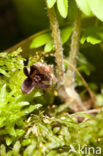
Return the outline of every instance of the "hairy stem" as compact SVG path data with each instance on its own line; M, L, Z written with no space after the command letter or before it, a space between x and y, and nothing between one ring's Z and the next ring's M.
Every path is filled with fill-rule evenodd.
M79 46L80 32L81 15L79 10L78 9L77 15L74 22L74 29L71 40L71 45L70 52L69 63L75 68L76 68L76 60L77 54L79 50ZM75 86L75 69L71 68L73 67L69 66L68 69L66 76L66 81L67 87L74 88Z
M71 44L69 58L69 64L67 72L65 76L65 82L66 90L72 102L71 103L70 107L74 109L75 111L76 112L84 110L86 110L86 108L83 104L80 97L79 96L75 89L75 74L76 64L76 60L77 54L79 50L79 46L80 32L81 16L80 11L78 10L74 23L74 29L71 40ZM72 68L73 67L75 68Z
M81 104L81 100L79 99L77 93L76 95L74 90L72 90L72 97L70 93L71 92L70 88L67 87L67 85L64 80L64 64L63 55L63 51L60 35L59 25L57 20L54 7L50 9L49 10L48 5L47 7L48 13L50 23L51 27L52 33L54 44L55 51L55 55L57 66L57 71L56 69L57 75L57 82L58 80L57 85L58 93L62 100L66 101L65 102L74 104L74 107L70 106L71 109L76 112L85 110L85 109ZM78 26L78 22L76 25L77 19L75 22L75 26L74 28L76 29L74 34L72 37L72 40L76 39L75 40L75 44L74 41L72 41L73 47L73 49L71 45L71 51L74 51L71 53L75 53L72 55L74 56L71 56L71 60L73 60L73 66L74 64L75 57L74 55L76 55L75 52L76 54L78 50L78 47L76 50L76 46L80 45L78 43L79 37L78 33L77 32L79 32L79 30L78 30L79 26ZM77 98L73 98L74 95ZM75 35L75 32L76 34L77 33L77 35ZM71 70L73 70L72 67ZM69 68L68 72L70 70ZM47 3L45 4L47 5ZM77 27L78 27L78 28L75 28Z
M57 82L58 80L57 86L59 90L64 84L64 65L63 54L62 41L61 43L60 33L59 26L56 16L54 7L50 9L47 7L49 19L51 27L54 44L54 46L56 53L55 51L55 55L57 66L57 71L56 69L57 75Z

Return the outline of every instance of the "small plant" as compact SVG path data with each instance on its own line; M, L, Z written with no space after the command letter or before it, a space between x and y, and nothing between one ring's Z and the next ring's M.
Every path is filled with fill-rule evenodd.
M44 3L46 7L46 12L50 24L50 28L30 37L16 46L17 50L10 53L4 52L0 53L0 156L16 156L20 155L27 156L59 156L96 155L96 154L103 155L102 143L103 135L103 112L102 108L103 104L103 88L102 83L96 82L94 80L96 75L100 78L97 71L97 66L94 59L91 62L90 51L96 59L98 50L99 49L103 50L102 41L103 43L103 29L102 25L103 17L103 13L102 8L103 4L103 0L69 0L45 0ZM25 48L30 53L26 54ZM90 152L90 147L94 151ZM95 71L97 72L95 76Z

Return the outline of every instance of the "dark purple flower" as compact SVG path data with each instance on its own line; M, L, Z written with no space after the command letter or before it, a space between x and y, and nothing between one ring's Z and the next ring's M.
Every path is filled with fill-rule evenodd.
M33 65L28 68L24 67L23 71L24 73L27 77L23 82L21 88L23 93L28 94L35 88L38 89L46 89L50 88L50 87L52 83L53 78L54 78L52 66L44 64L38 63L34 65Z

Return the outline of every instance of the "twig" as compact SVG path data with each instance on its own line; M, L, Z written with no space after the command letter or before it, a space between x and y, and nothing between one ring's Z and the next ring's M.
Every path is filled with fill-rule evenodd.
M88 113L89 114L94 113L98 113L102 111L102 109L91 109L93 110L89 110L81 112L79 113Z
M22 48L25 52L26 50L25 50L27 47L27 51L29 50L30 52L30 48L29 47L32 40L38 36L48 32L50 31L50 29L46 29L42 31L32 35L20 42L13 46L8 49L7 49L4 51L11 52L19 48L19 47L23 47ZM27 45L28 45L29 46L27 46ZM36 50L35 49L35 51L36 51ZM26 47L26 48L25 48L25 47Z
M68 115L72 117L75 116L80 116L80 114L85 113L87 114L98 113L102 111L103 111L103 108L99 108L101 109L95 109L84 111L75 113L71 115Z
M26 44L28 44L28 48L27 46L25 49L27 48L27 52L29 50L30 51L29 45L30 46L30 41L31 43L32 39L36 38L36 37L45 33L51 32L51 29L49 28L47 29L46 29L37 33L32 35L20 42L13 46L8 49L6 49L3 51L11 52L19 48L20 47L25 47ZM66 22L59 27L62 28L71 24L70 20L69 22ZM29 44L28 43L29 41ZM36 50L37 50L37 49L36 48Z

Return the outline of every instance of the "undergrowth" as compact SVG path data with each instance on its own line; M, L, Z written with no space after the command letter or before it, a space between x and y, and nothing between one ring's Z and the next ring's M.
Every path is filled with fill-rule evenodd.
M100 113L95 116L91 116L86 113L82 113L68 114L68 109L65 110L65 104L62 105L61 110L57 108L60 106L55 106L55 93L54 95L55 90L46 91L45 94L43 91L34 89L32 93L28 95L24 95L21 90L21 85L25 77L23 72L24 62L25 60L20 54L22 50L19 48L18 50L11 53L5 53L7 52L0 53L0 156L43 156L78 156L85 155L89 156L85 152L86 147L94 147L95 151L94 155L96 155L96 148L100 147L102 151L103 143L103 112ZM80 116L83 118L83 122L78 123L77 121ZM79 146L84 147L81 154L79 152ZM75 149L75 152L71 151L71 149ZM92 150L89 155L93 155ZM103 151L100 152L103 153Z

